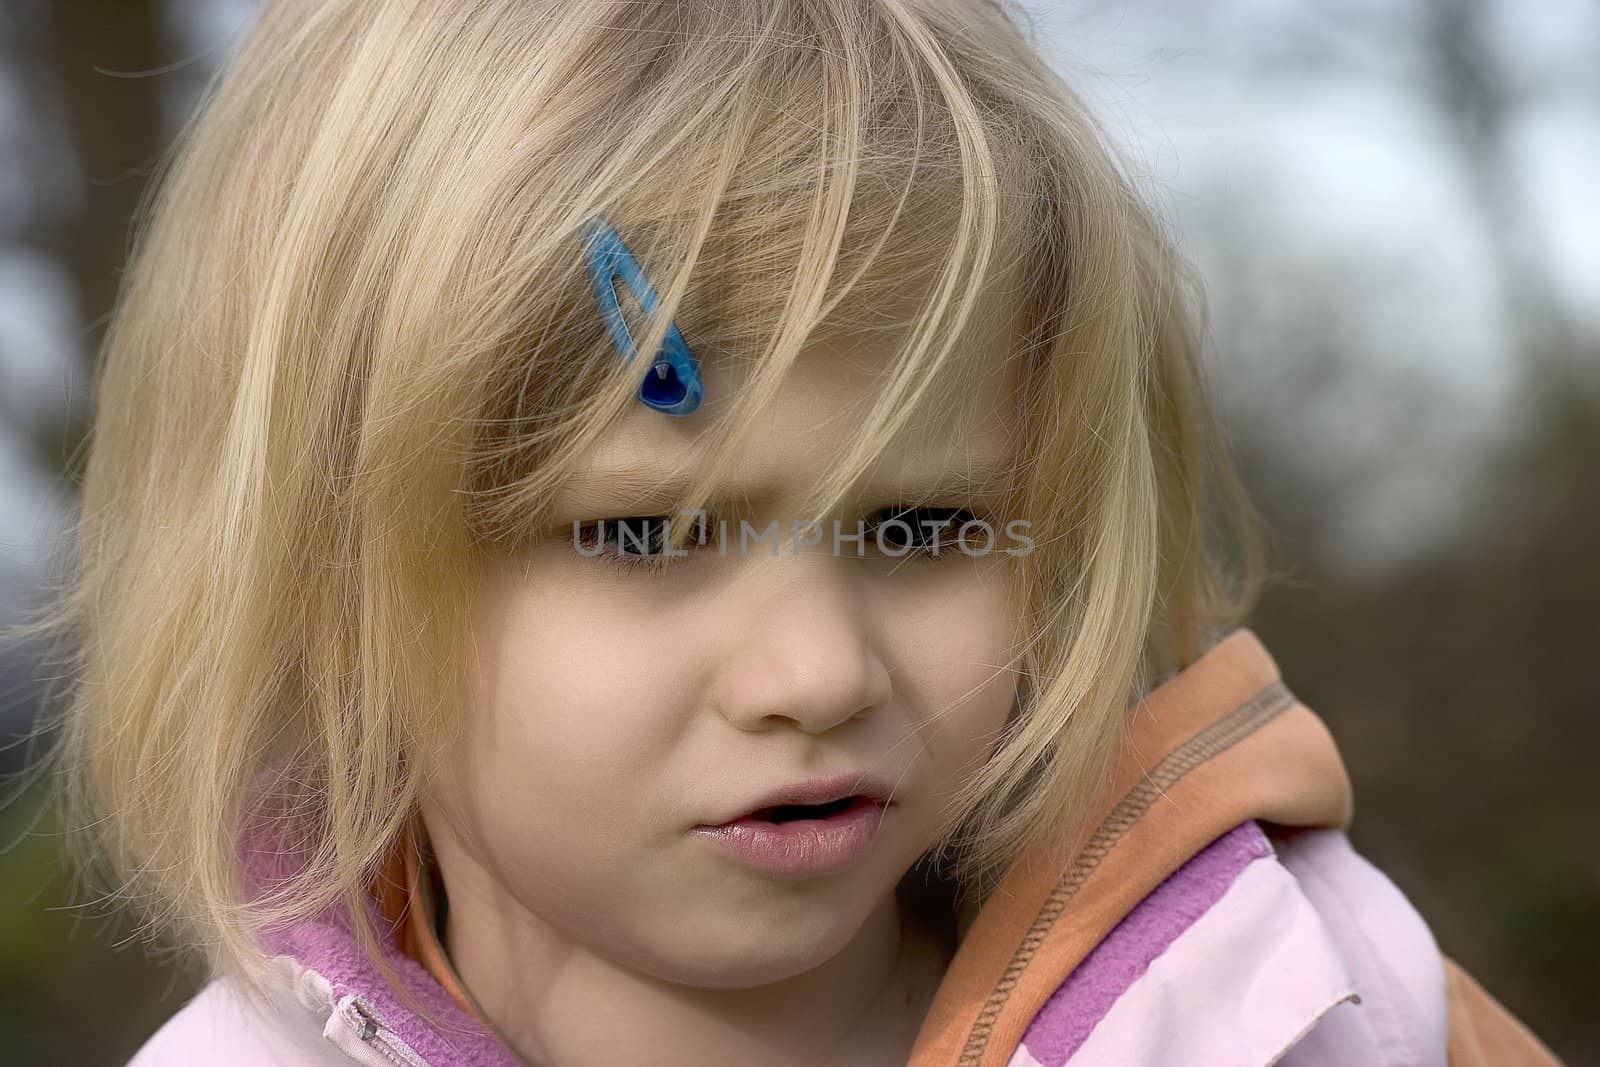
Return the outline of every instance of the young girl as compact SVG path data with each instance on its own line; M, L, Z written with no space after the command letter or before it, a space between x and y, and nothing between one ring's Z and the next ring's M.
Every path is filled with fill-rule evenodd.
M1445 955L1397 887L1350 848L1350 784L1330 736L1243 622L1261 586L1256 523L1223 452L1198 371L1192 295L1179 260L1091 122L996 0L273 0L186 135L144 223L102 362L74 585L42 625L71 640L74 682L58 749L72 817L117 876L110 888L207 969L203 990L142 1046L134 1064L960 1065L1550 1064L1553 1055Z

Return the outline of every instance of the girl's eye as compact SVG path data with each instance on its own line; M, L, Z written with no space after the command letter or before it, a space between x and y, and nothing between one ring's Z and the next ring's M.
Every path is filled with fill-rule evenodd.
M581 555L623 568L660 568L677 556L664 554L671 516L654 515L607 518L573 523L573 544ZM685 548L704 545L709 542L709 521L703 517L697 517Z
M965 524L982 520L969 509L960 507L894 506L880 509L867 518L859 529L867 544L897 559L910 556L938 559L959 553ZM665 553L670 515L612 517L572 523L573 548L582 556L624 570L660 571L680 556ZM697 514L684 550L708 546L714 539L710 518Z
M872 516L867 525L870 533L886 552L898 556L919 555L937 558L959 553L961 532L966 523L978 521L978 516L968 509L959 507L912 506L883 508Z

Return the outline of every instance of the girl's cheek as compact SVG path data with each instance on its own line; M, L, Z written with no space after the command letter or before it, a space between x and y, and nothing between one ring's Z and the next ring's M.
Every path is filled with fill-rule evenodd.
M987 758L1012 709L1017 691L1017 674L1011 667L1016 650L1016 622L1006 575L1002 567L956 565L925 592L924 605L907 616L915 621L900 637L903 670L895 672L916 689L899 695L920 713L933 719L923 725L943 780L953 788L954 780L975 769Z
M489 589L472 624L481 662L470 672L460 759L479 784L470 801L486 812L514 797L520 805L547 813L557 824L589 826L630 817L635 806L648 802L683 735L685 709L699 706L691 691L693 657L663 655L663 632L688 640L679 629L669 630L659 604L615 604L622 576L612 574L603 584L612 590L610 597L597 596L594 582L572 572L594 571L603 565L565 559L539 558L498 589Z

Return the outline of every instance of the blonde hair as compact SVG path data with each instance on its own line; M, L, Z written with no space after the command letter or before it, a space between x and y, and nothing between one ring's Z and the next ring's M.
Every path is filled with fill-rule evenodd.
M623 233L663 299L638 347L653 352L674 317L695 349L746 359L752 374L712 436L716 446L686 509L706 500L808 337L858 326L914 276L928 287L848 458L813 495L825 513L956 365L952 349L985 285L1020 267L1029 332L982 373L1021 361L1013 499L1037 540L1014 573L1029 623L1018 712L954 807L940 843L956 880L981 896L1028 842L1075 841L1133 699L1243 621L1262 583L1259 523L1230 464L1200 376L1197 290L1157 219L1080 103L1030 47L1020 11L983 0L770 0L766 2L279 0L269 3L169 161L142 227L100 361L74 568L55 603L21 631L53 634L70 659L71 687L59 709L61 793L88 857L103 857L148 926L257 987L260 931L343 902L375 962L392 979L361 905L377 866L418 796L418 756L445 742L458 719L466 606L484 561L535 529L577 454L629 405L638 374L613 355L575 243L583 219L601 213ZM271 767L274 812L295 820L309 859L270 893L243 891L238 840Z

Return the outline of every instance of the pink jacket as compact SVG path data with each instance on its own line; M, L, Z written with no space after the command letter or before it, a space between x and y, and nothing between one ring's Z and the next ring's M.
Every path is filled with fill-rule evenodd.
M1531 1067L1560 1061L1438 947L1425 922L1392 881L1353 850L1345 832L1353 813L1349 779L1323 722L1285 687L1272 658L1251 631L1241 628L1134 708L1115 770L1099 798L1088 842L1068 857L1044 843L1018 859L976 915L962 918L960 945L924 1022L907 1067L1134 1067L1179 1064L1189 1067ZM447 1022L437 1030L406 1010L359 952L345 921L333 912L290 931L269 947L277 974L272 1006L265 1015L249 1011L226 980L214 979L145 1043L128 1067L187 1067L199 1064L454 1067L517 1067L517 1057L421 964L393 944L389 956L411 989Z

